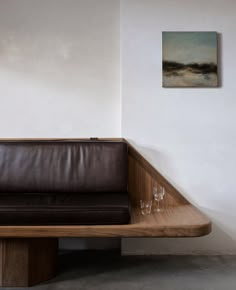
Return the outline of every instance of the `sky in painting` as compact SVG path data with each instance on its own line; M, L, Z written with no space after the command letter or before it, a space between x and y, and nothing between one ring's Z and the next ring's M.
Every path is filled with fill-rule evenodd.
M184 64L197 62L198 63L213 63L217 64L217 32L163 32L163 60L168 61L172 61L179 62Z

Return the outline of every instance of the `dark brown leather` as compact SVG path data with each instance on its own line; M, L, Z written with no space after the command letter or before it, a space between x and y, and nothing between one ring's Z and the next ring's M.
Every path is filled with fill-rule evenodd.
M65 141L27 141L22 142L0 142L0 225L69 225L124 224L129 222L129 206L127 190L127 145L123 142L105 142L97 141L87 142Z
M0 225L94 225L125 224L129 222L128 195L123 193L112 193L96 193L80 194L66 193L56 194L52 193L48 194L15 194L9 193L0 195Z
M50 193L59 193L67 192L71 193L92 192L127 192L127 144L123 142L107 142L99 141L95 142L57 141L28 141L19 142L0 142L0 193L7 193L11 192L20 193L41 193L45 192Z

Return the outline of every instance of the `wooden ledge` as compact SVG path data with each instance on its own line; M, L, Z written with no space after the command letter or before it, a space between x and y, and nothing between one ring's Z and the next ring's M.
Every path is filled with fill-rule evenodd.
M134 208L131 213L131 223L126 225L112 225L90 226L30 226L0 226L0 237L60 237L196 237L206 235L211 231L211 222L201 213L197 209L190 205L184 205L182 206L174 207L165 209L163 212L151 214L144 216L141 214L139 209Z

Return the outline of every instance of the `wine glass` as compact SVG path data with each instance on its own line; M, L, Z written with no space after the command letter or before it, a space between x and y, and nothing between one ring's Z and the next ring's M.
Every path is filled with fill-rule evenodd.
M165 195L165 189L164 187L160 185L161 186L153 187L153 193L152 191L154 199L154 200L157 204L157 207L155 209L156 212L158 212L162 211L162 209L160 205L160 204L163 200Z

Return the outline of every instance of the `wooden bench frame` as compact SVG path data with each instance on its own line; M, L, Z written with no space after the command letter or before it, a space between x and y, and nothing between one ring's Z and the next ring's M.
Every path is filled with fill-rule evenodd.
M129 196L131 203L131 220L129 225L107 225L83 226L0 226L0 286L8 287L15 286L30 286L47 280L53 277L56 272L56 265L58 238L65 237L170 237L197 237L206 235L211 232L211 221L189 202L128 142L123 138L95 139L95 140L108 141L125 141L128 145L128 186ZM144 216L140 214L139 205L140 199L146 199L151 198L153 186L158 184L163 185L167 193L165 199L165 210L159 213ZM37 140L70 141L84 141L92 139L1 139L2 141Z

